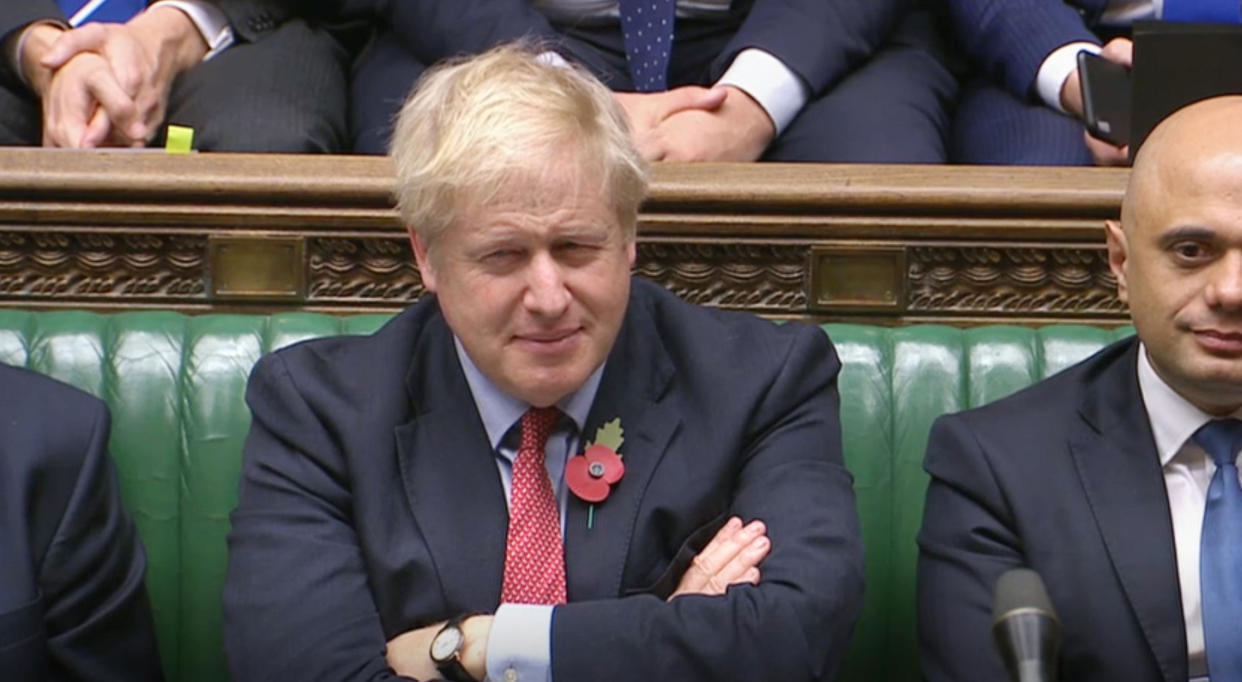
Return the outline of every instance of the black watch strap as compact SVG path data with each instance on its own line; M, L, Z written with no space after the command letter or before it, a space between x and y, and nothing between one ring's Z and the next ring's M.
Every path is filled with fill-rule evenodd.
M437 670L443 678L452 682L480 682L472 677L460 662L459 656L455 655L445 663L437 665Z

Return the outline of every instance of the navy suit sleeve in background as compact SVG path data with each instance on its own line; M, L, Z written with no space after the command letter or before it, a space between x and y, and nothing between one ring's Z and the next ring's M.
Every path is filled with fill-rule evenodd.
M909 0L755 0L751 3L736 3L735 12L746 11L745 18L735 35L713 63L713 77L719 79L739 52L748 48L759 48L774 55L803 79L813 97L824 92L870 57L890 34L898 19L912 5Z
M994 83L1002 86L1020 99L1034 98L1034 82L1040 66L1049 53L1062 45L1080 41L1098 43L1099 39L1089 28L1089 16L1098 13L1097 2L1082 0L1075 6L1059 0L943 0L951 23L953 36L976 67Z

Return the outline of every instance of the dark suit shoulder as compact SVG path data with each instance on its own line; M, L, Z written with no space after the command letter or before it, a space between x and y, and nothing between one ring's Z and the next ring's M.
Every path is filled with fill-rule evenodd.
M9 467L30 467L37 462L40 467L72 470L75 475L69 477L70 483L76 477L90 440L102 423L107 424L108 409L101 400L81 390L31 370L0 364L0 447L6 451L5 464Z
M945 421L965 421L974 428L997 433L1021 433L1042 432L1060 433L1059 429L1048 429L1048 425L1061 425L1072 419L1078 419L1078 413L1086 396L1106 376L1118 372L1135 372L1134 357L1138 341L1132 336L1111 344L1085 359L1054 375L991 403L940 418Z

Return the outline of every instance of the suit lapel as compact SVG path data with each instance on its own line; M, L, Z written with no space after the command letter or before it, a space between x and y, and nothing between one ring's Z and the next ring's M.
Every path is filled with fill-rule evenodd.
M407 382L414 419L396 428L395 433L403 482L413 516L432 558L448 609L493 610L500 601L508 517L503 489L488 439L454 350L451 332L438 314L430 319L415 345Z
M1071 429L1070 447L1087 499L1120 581L1165 680L1169 682L1188 679L1185 632L1168 500L1163 475L1138 385L1136 369L1138 344L1135 340L1129 351L1102 371L1085 398L1079 412L1084 420Z
M593 441L597 427L615 418L620 418L625 440L620 450L626 468L624 476L613 488L605 501L595 505L592 529L588 529L590 506L570 493L568 498L565 540L568 597L572 601L617 597L620 593L624 568L643 495L680 421L681 410L662 397L671 380L674 371L648 310L635 298L631 298L630 309L607 363L602 380L582 435L582 444Z

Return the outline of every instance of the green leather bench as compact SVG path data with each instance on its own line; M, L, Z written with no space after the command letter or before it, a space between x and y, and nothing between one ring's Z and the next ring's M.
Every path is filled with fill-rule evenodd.
M105 315L69 311L47 312L0 311L0 362L29 367L75 385L103 398L112 409L111 453L119 466L123 494L135 517L149 555L148 582L165 670L170 680L227 680L221 647L219 598L225 571L228 515L236 500L241 448L250 421L242 397L250 367L262 353L303 339L325 335L370 333L388 318L382 315L341 318L309 314L185 316L167 312L140 312ZM1037 329L997 326L963 330L938 326L890 328L826 324L845 366L840 381L846 460L853 473L867 554L866 604L843 680L918 680L914 604L915 536L920 523L926 477L920 464L928 430L935 416L991 401L1065 367L1125 334L1130 330L1058 326Z

